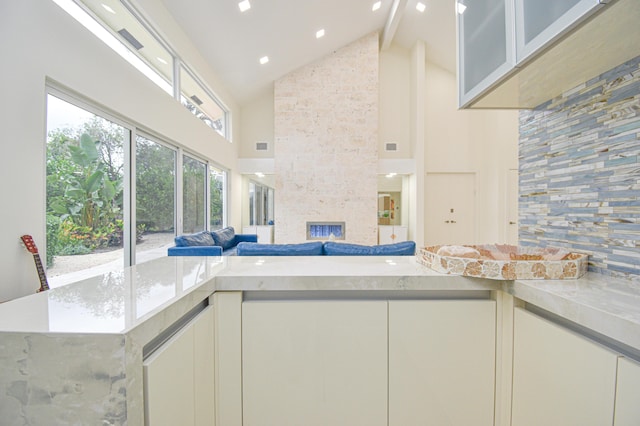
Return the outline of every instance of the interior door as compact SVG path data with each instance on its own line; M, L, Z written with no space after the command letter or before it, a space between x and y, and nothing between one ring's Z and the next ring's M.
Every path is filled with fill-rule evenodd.
M427 173L426 185L425 228L425 241L427 245L446 244L475 244L476 230L475 173Z
M518 169L509 169L507 173L507 207L506 230L506 240L507 244L518 245L518 210L519 190Z

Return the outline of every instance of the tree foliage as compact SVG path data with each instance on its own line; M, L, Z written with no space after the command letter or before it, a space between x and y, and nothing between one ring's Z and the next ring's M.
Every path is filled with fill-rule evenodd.
M136 145L136 206L137 223L145 225L147 230L157 232L164 232L173 231L174 227L175 183L175 151L143 138L138 138Z

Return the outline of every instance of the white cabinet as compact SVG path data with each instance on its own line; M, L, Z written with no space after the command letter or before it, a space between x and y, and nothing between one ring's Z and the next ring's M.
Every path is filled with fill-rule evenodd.
M468 0L458 2L466 6L464 13L458 13L458 54L459 102L461 106L465 105L506 74L515 66L513 32L513 13L512 0Z
M273 243L273 225L265 225L263 226L251 226L243 227L243 234L256 234L258 239L257 243L268 244Z
M207 308L149 356L143 363L145 411L145 424L154 426L163 425L214 425L214 339L213 308Z
M520 308L516 308L514 314L513 390L512 399L512 426L532 425L597 426L611 424L613 418L616 381L616 370L618 354L560 326Z
M257 425L365 425L387 425L387 301L249 301L242 304L243 422L244 426Z
M451 300L426 300L420 301L389 301L389 426L427 425L492 426L494 422L495 357L496 331L496 303L492 300L461 301Z
M588 17L606 2L598 0L555 0L551 1L529 0L515 0L516 32L516 60L518 64L553 41L559 36Z
M640 424L640 364L626 358L620 357L618 361L617 384L614 422L614 426L636 426Z
M458 13L458 79L460 107L495 108L532 108L637 55L638 51L637 43L629 49L622 40L635 38L637 33L627 34L638 13L636 0L621 0L613 4L619 9L603 19L601 24L595 23L583 24L595 13L603 9L607 0L458 0L456 4L463 4L466 8L463 13ZM606 50L629 50L625 54L611 55ZM580 34L571 34L576 27L580 27ZM573 75L580 75L578 82ZM620 44L619 48L611 45Z
M380 225L379 228L378 244L389 244L407 241L408 231L406 226L397 225Z

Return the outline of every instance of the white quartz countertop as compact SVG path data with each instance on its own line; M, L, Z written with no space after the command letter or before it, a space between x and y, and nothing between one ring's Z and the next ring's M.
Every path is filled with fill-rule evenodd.
M274 291L474 291L503 290L520 299L640 350L640 286L636 283L590 273L578 280L539 280L499 281L441 274L420 264L412 257L165 257L54 289L0 304L0 332L45 333L124 334L143 324L150 326L154 319L165 324L187 312L214 292L238 290L255 292Z

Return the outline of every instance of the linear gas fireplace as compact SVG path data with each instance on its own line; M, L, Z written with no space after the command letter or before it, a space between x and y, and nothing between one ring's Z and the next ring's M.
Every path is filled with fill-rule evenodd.
M306 222L307 236L307 240L345 240L345 222Z

